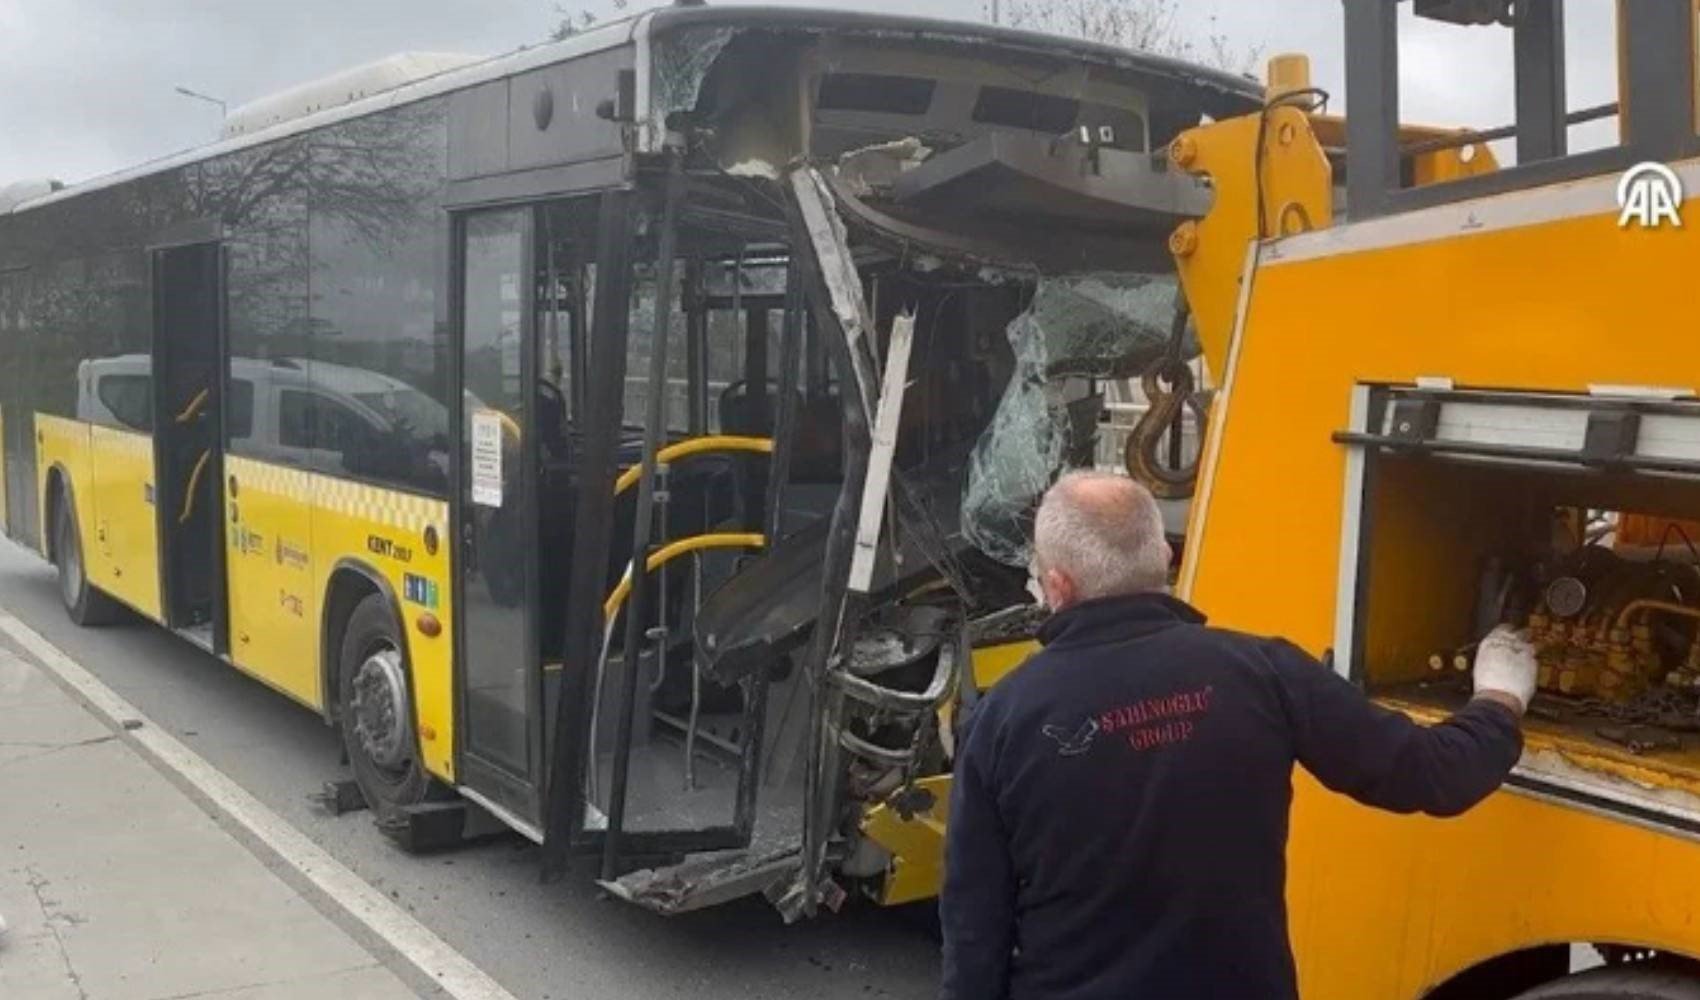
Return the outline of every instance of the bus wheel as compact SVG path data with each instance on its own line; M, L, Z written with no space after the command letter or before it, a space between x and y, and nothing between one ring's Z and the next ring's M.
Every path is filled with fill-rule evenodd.
M54 551L61 599L71 620L81 627L96 627L111 624L119 618L121 609L117 602L94 586L87 578L86 565L73 503L68 495L63 495L56 507L54 522Z
M1517 1000L1700 1000L1700 967L1686 961L1656 960L1645 963L1636 963L1597 969L1566 977L1518 995Z
M412 707L407 678L408 668L392 610L384 597L373 593L355 607L343 635L338 674L342 739L358 786L380 824L397 818L402 809L425 801L432 783L419 758Z

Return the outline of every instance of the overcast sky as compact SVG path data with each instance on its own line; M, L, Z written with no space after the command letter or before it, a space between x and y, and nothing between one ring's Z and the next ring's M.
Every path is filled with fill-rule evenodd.
M560 16L550 0L162 0L0 0L0 182L47 176L74 182L210 141L219 126L219 109L174 93L179 85L224 99L233 107L285 87L400 51L438 51L495 54L543 40ZM1421 24L1403 34L1401 61L1403 117L1424 123L1490 126L1511 121L1510 32ZM1339 95L1343 75L1340 0L1180 0L1182 30L1224 33L1236 47L1310 53L1316 82ZM1572 0L1568 41L1571 108L1612 100L1614 73L1609 0ZM984 0L772 0L781 3L852 7L968 19L984 17ZM597 0L587 6L607 11L611 0ZM1591 130L1597 144L1610 126Z

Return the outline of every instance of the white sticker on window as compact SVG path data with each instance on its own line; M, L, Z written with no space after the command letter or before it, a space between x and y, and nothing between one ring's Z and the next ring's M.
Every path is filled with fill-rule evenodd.
M503 504L502 441L502 416L498 411L480 410L472 414L471 443L472 500L476 504L500 508Z

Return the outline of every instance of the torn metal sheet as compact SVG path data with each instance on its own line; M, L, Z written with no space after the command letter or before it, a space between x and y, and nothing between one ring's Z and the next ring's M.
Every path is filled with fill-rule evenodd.
M859 197L865 198L893 189L907 172L921 165L932 155L933 150L918 138L909 137L904 139L883 143L846 153L838 159L836 167L837 177L845 189Z
M1010 324L1006 333L1017 363L992 423L982 435L971 459L962 511L962 532L982 553L1009 566L1026 567L1030 558L1032 512L1041 496L1064 466L1068 453L1085 451L1070 418L1066 379L1123 379L1144 370L1166 350L1174 298L1174 278L1165 275L1101 274L1040 280L1030 307Z
M1004 216L1062 220L1093 228L1115 228L1127 236L1130 229L1165 234L1184 219L1204 216L1213 198L1202 180L1142 153L1094 147L1014 133L991 133L904 169L891 181L890 194L900 203L931 208L934 212L990 212Z
M823 519L797 532L750 562L742 571L708 594L694 621L695 654L705 676L723 684L736 681L796 651L809 638L820 611L821 574L830 521ZM869 588L877 600L915 587L964 557L966 544L957 529L956 520L968 456L966 445L941 455L920 475L905 522L909 529L899 532L896 552L882 545ZM920 530L918 510L937 514L931 531Z
M666 868L640 870L616 879L599 881L599 885L613 896L639 905L663 915L676 915L707 908L754 894L772 895L796 876L800 866L800 844L756 854L748 851L719 852L695 856L683 864Z
M864 486L860 515L850 573L850 589L866 595L871 589L887 505L893 459L897 448L898 427L902 412L915 326L915 315L905 314L897 317L892 326L885 376L872 435L873 446L868 477Z
M985 206L967 213L897 212L897 205L863 199L854 192L852 183L835 171L824 178L844 219L868 242L887 247L923 271L936 267L941 260L985 269L981 277L989 281L1045 275L1083 274L1099 271L1158 273L1174 266L1163 240L1132 238L1125 232L1089 230L1067 221L1005 219L988 214Z
M853 359L868 355L868 337L874 327L862 291L862 280L851 252L847 231L835 207L830 189L820 173L811 166L793 171L790 178L796 202L830 297L832 311L841 326ZM852 366L864 413L873 413L875 387L868 372L857 364Z

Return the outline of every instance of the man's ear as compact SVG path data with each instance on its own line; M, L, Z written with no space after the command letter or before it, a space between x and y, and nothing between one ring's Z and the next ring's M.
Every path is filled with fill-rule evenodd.
M1056 569L1046 570L1041 579L1041 583L1046 594L1047 603L1053 611L1059 611L1077 602L1077 591L1073 582L1067 575Z

